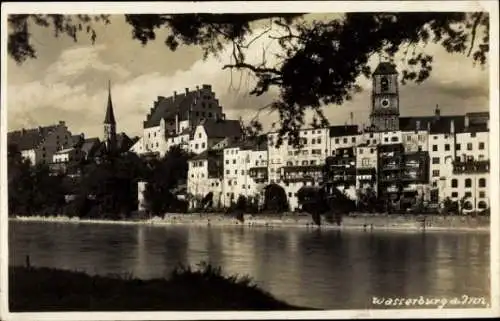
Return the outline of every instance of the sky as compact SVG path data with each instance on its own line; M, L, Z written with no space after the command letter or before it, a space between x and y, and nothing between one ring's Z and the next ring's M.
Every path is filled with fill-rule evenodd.
M74 134L84 133L86 137L101 137L107 97L108 79L112 84L112 95L118 132L126 132L129 136L141 135L142 123L157 96L172 96L174 91L181 92L188 88L192 89L203 84L210 84L224 109L227 118L248 120L255 116L256 110L272 101L275 91L260 97L248 96L254 80L246 74L221 69L230 59L227 50L218 58L213 57L203 60L201 48L182 46L172 53L164 44L165 32L159 32L156 40L144 46L132 38L131 27L127 25L122 15L115 15L108 26L96 26L97 38L94 46L84 34L76 42L66 37L55 38L51 29L35 27L31 30L38 57L19 65L9 58L7 64L7 85L8 129L13 130L55 124L62 119ZM438 45L428 45L425 51L434 55L434 63L431 77L421 85L411 84L400 86L400 112L402 116L431 115L438 103L442 114L460 114L476 111L487 111L489 107L488 67L474 66L471 59L462 55L451 55ZM352 111L354 123L367 125L370 108L370 82L364 78L359 80L364 90L342 106L327 106L324 111L331 124L343 124L349 121ZM269 59L272 52L278 52L277 44L265 36L252 44L248 52L250 59L260 59L263 48L267 48ZM276 115L263 112L259 118L267 129L278 119ZM336 14L316 14L306 19L328 19ZM256 34L265 27L260 25L256 28ZM371 64L375 66L378 58L374 58Z

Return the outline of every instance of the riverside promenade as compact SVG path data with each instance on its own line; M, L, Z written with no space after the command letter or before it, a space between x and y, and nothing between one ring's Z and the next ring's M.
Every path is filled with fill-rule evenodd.
M104 220L100 219L81 219L77 217L54 216L50 217L38 216L16 216L13 220L24 221L75 223L120 224L180 225L209 226L224 226L269 227L284 228L288 227L303 228L342 229L385 230L439 230L490 231L490 217L450 216L431 215L363 214L353 214L343 217L340 225L322 218L321 226L317 226L313 221L311 215L303 214L287 214L279 215L259 214L255 215L245 214L243 221L237 220L233 215L209 213L191 213L189 214L167 214L162 217L157 216L147 219Z

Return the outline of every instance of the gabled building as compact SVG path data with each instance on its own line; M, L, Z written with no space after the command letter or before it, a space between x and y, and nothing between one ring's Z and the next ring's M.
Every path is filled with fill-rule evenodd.
M138 154L156 153L160 156L164 155L172 145L177 144L181 145L187 149L189 148L190 137L193 137L195 128L202 120L213 121L224 120L225 116L222 112L222 108L210 85L204 85L191 91L187 87L184 93L178 93L174 91L173 95L169 97L159 96L154 103L143 124L143 135L135 144L131 149Z
M30 160L33 165L38 164L48 164L52 162L53 157L56 152L65 147L73 146L73 141L74 137L67 127L64 121L60 121L57 125L41 126L37 128L30 129L26 129L10 132L8 134L7 140L9 145L15 146L21 153L22 157Z

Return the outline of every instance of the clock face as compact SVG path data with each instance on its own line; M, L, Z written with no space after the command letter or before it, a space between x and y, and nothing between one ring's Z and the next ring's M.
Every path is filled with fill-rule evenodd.
M385 98L381 100L381 106L384 108L386 108L390 106L390 103L389 99Z

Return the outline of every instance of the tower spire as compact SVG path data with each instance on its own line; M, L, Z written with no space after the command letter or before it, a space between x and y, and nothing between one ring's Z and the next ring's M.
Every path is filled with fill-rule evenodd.
M107 107L104 122L104 124L116 124L115 118L114 115L112 100L111 95L111 82L112 81L108 80L108 96Z
M104 136L103 136L108 152L114 152L116 145L116 123L114 114L112 101L111 94L111 83L108 79L108 98L106 112L104 122Z

